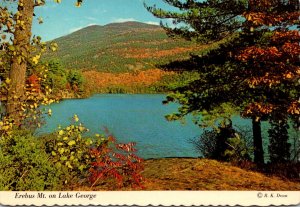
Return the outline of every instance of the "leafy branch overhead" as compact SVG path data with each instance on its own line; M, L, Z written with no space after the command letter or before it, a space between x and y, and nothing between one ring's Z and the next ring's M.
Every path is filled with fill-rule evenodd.
M156 6L149 6L145 4L147 10L157 17L163 19L171 19L173 24L175 25L175 29L168 24L162 23L161 24L170 35L178 35L190 40L195 39L201 42L208 42L214 40L219 40L239 30L243 27L244 18L242 16L243 11L245 11L247 7L247 0L233 1L229 0L221 1L193 1L165 0L165 2L176 8L181 12L173 11L168 11L161 9Z

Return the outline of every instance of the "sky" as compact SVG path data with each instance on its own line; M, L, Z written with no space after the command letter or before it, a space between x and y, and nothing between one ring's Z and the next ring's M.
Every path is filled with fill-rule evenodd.
M146 10L143 4L144 0L89 0L85 0L80 8L75 7L75 0L62 0L60 4L55 3L54 0L47 0L45 5L41 7L37 7L35 10L35 19L33 25L33 34L36 35L41 36L44 41L48 41L71 33L85 27L92 25L105 25L110 23L132 21L137 21L146 23L159 25L160 19L156 18ZM162 0L145 0L148 5L156 5L161 8L166 9L170 9L169 5L164 4ZM39 24L37 18L43 17L43 23Z

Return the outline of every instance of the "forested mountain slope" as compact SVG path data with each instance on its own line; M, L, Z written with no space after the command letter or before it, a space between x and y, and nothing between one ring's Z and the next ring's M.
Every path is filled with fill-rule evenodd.
M128 72L134 72L142 70L153 69L159 64L163 64L171 61L188 57L191 52L198 51L205 46L198 46L194 43L179 39L176 40L168 37L163 29L159 26L135 22L126 22L124 23L114 23L103 26L93 25L54 40L58 44L59 48L57 52L50 52L45 55L45 60L54 59L59 59L62 64L68 69L97 70L97 71L113 73Z

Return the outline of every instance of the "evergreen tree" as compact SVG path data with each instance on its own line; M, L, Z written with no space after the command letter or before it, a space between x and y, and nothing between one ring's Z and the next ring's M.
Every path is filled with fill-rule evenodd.
M215 41L224 40L221 44L202 56L193 56L188 64L184 63L180 65L188 70L198 70L201 78L181 88L176 88L175 93L168 96L166 102L177 102L181 104L178 113L171 115L168 119L179 119L190 113L201 113L205 111L212 111L224 103L230 103L239 108L243 117L251 118L253 126L254 160L257 164L264 164L264 159L261 130L261 120L270 119L270 114L286 114L281 119L286 120L289 116L296 116L300 114L298 97L299 97L299 85L298 80L300 73L298 55L300 51L299 41L300 36L297 30L293 29L299 22L299 1L259 0L209 0L205 1L189 0L182 1L176 0L163 0L168 4L178 8L180 12L167 11L160 9L155 6L146 8L158 18L169 18L174 20L175 28L162 23L169 34L176 35L192 40L205 41Z
M290 161L290 150L291 144L287 142L289 138L288 133L288 128L289 128L288 124L286 120L278 120L274 119L270 121L271 127L268 131L270 140L269 151L270 159L271 163L284 163L288 161Z

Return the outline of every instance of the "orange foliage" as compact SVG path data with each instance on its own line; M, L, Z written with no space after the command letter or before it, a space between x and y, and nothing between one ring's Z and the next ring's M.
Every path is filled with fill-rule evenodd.
M287 31L281 32L277 31L273 34L272 39L272 44L282 44L286 42L297 41L299 41L299 37L300 35L298 31L296 30L289 30L291 31Z
M293 102L292 102L288 109L288 113L295 115L300 115L300 101L295 101Z
M244 116L252 115L250 116L256 115L257 117L261 117L262 115L266 115L271 113L274 109L274 106L272 104L256 103L250 103L244 110Z
M34 74L30 75L27 79L28 89L30 90L34 90L38 92L40 91L40 80L38 76Z
M291 23L292 24L297 22L300 15L300 11L287 12L283 11L274 11L269 9L273 7L274 7L278 4L278 0L249 0L249 7L252 9L242 15L247 19L248 23L250 23L254 26L260 26L265 25L269 26L281 24L283 21L287 21Z
M254 68L246 72L251 74L251 78L248 79L248 84L253 87L260 85L267 85L270 87L276 84L280 84L284 80L290 80L294 79L299 78L300 72L300 67L293 65L287 63L295 61L300 53L300 45L297 43L285 42L283 45L266 47L260 47L254 46L248 47L243 50L237 55L237 59L244 62L252 62ZM278 39L279 35L275 33L273 39ZM299 41L300 40L300 36L298 36Z
M104 88L110 86L132 86L141 85L148 86L160 80L164 75L173 74L173 72L167 72L157 69L152 69L144 71L140 71L136 73L122 73L116 74L103 72L91 71L87 71L83 72L83 75L87 81L86 82L88 83L88 87L97 88Z
M119 50L120 55L121 55L126 58L135 58L139 59L152 58L158 58L163 57L170 56L187 52L195 51L198 48L194 47L190 47L188 48L182 47L177 47L175 48L166 50L162 50L145 48L126 48L120 51Z
M252 33L257 29L259 30L264 27L274 26L274 31L270 30L272 32L270 40L268 45L257 45L245 47L236 54L236 58L249 66L245 71L249 77L246 81L251 88L260 87L272 88L281 84L284 86L295 83L300 79L300 68L298 63L300 51L300 34L298 30L293 30L287 25L295 25L299 19L300 14L299 10L292 10L293 6L291 1L287 4L287 8L283 9L279 8L277 0L249 0L249 6L251 9L243 14L247 21L247 25ZM276 110L282 111L283 113L300 114L299 101L292 98L284 102L280 101L277 103L275 99L271 102L256 103L256 102L249 104L244 111L244 115L251 116L251 115L260 116L269 114Z

